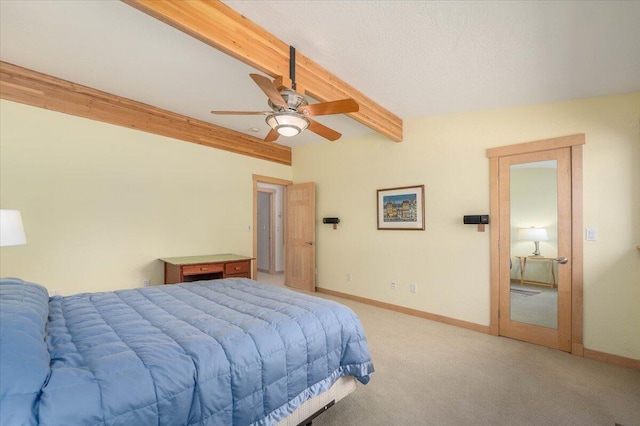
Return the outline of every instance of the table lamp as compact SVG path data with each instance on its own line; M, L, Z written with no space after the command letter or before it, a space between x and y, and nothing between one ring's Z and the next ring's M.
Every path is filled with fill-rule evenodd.
M26 238L20 212L16 210L0 209L0 246L12 246L26 244Z
M533 252L533 256L541 256L539 248L539 242L548 240L547 230L544 228L539 228L531 227L529 228L520 228L518 231L518 239L524 241L533 241L535 245L535 251Z

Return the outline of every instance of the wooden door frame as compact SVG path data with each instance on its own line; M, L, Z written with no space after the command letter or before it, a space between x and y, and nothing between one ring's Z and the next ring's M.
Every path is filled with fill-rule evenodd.
M284 187L283 196L286 203L286 187L293 184L292 181L283 179L270 177L261 175L254 174L252 175L253 183L253 257L257 259L258 244L257 225L258 195L258 183L262 183L280 185ZM254 260L252 270L252 277L255 281L257 278L257 261ZM286 234L286 229L284 231Z
M571 238L572 251L571 258L572 266L571 277L572 281L571 290L571 353L580 356L584 356L583 333L583 242L582 238L583 216L583 146L585 142L585 133L567 136L541 140L488 149L487 156L490 161L490 213L491 221L490 244L490 334L499 336L500 246L499 248L500 234L499 173L499 158L512 155L562 148L570 148L571 156L571 217L572 221Z
M275 263L275 198L276 190L271 188L259 187L258 185L257 192L262 193L269 194L269 215L270 213L269 222L269 267L268 274L276 274ZM256 264L258 261L258 256L253 256L256 257ZM256 218L257 221L257 215Z

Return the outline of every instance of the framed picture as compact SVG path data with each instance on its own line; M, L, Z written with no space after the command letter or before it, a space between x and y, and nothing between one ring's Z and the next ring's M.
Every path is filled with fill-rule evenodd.
M377 190L377 230L425 230L424 213L424 185L417 186L411 186L394 188L382 189Z

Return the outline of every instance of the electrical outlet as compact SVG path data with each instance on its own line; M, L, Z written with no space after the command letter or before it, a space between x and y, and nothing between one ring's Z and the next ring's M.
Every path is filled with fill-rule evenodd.
M146 287L150 286L151 284L151 280L149 279L145 279L143 282L143 286Z
M60 296L61 294L60 290L55 289L51 291L51 296Z
M351 282L352 280L352 275L351 273L347 273L347 274L346 278L348 282Z
M392 290L396 290L397 288L397 283L396 281L392 281L390 285L390 287Z
M415 294L416 292L417 294L417 284L413 283L411 283L410 286L410 292Z

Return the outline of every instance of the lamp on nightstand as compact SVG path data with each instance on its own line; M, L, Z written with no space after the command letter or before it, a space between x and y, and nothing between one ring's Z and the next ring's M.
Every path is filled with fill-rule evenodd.
M535 245L535 251L533 252L533 256L541 256L539 248L539 241L548 241L548 236L546 228L539 228L531 227L529 228L520 228L518 231L518 239L524 241L533 241Z
M26 238L20 212L17 210L0 209L0 247L26 244Z

